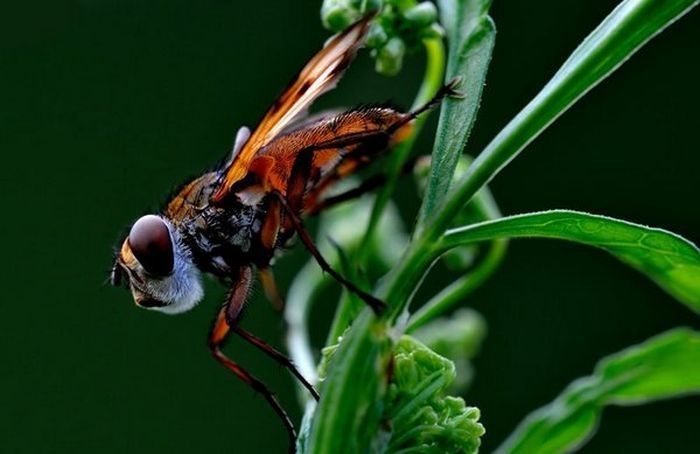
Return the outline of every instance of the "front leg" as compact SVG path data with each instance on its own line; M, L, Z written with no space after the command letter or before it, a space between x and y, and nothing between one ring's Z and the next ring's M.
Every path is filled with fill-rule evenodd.
M236 325L244 305L252 280L252 273L250 267L245 267L240 270L237 279L234 283L227 301L218 313L209 336L209 348L214 358L224 366L235 374L238 378L264 397L283 423L287 431L289 439L289 453L295 452L296 442L296 432L292 422L272 391L266 385L228 357L221 351L221 347L229 335L232 326Z

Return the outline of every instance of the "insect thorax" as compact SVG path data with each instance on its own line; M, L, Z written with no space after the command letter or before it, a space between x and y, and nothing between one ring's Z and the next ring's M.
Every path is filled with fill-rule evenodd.
M257 263L268 259L260 256L259 238L265 213L260 205L252 205L237 204L231 207L224 208L208 206L197 216L183 224L183 236L192 252L197 265L204 270L218 274L222 272L227 273L231 267L244 264Z
M264 203L246 204L233 200L221 206L210 204L208 200L215 180L208 174L186 185L169 203L166 213L173 221L181 235L184 245L191 251L195 264L203 271L222 276L228 276L232 268L247 264L266 265L270 258L260 248L260 233L266 213Z

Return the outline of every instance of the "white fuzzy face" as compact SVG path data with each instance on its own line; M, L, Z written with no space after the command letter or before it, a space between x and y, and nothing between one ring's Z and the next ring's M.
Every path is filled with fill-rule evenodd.
M201 274L193 262L190 253L182 243L178 232L167 219L153 215L148 215L139 219L133 226L129 235L125 240L116 261L112 277L113 284L118 284L125 273L136 305L144 308L169 314L178 314L192 309L203 297Z

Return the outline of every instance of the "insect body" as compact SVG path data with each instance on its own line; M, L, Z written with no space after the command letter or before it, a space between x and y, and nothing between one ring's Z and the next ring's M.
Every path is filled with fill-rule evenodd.
M162 214L143 216L134 223L117 256L111 280L117 286L121 281L128 285L138 306L171 314L187 311L196 305L203 295L200 279L202 273L209 273L230 284L227 300L216 317L209 339L209 346L214 357L242 380L264 396L284 422L288 430L292 451L296 435L292 424L272 392L261 382L221 352L220 347L230 332L234 332L288 368L317 399L319 395L284 355L240 327L238 323L256 269L267 294L277 295L269 268L273 255L296 234L326 272L363 299L378 313L383 309L383 303L346 280L326 263L303 226L301 216L305 213L315 213L332 204L322 198L324 191L341 178L372 162L378 154L390 148L408 135L415 117L430 106L407 113L384 107L362 107L338 114L326 114L303 120L304 111L318 96L334 86L364 41L370 19L368 16L333 38L302 70L297 77L270 108L252 134L246 127L239 130L231 158L221 169L207 173L185 185L167 204ZM435 101L452 92L448 85L436 97Z

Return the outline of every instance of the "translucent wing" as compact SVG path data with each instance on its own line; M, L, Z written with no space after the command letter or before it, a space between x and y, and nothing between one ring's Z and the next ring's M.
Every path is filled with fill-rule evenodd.
M221 201L229 192L234 184L246 176L251 163L259 150L265 146L296 119L319 96L334 87L364 41L371 16L367 16L343 32L330 39L323 49L310 60L295 79L268 110L261 121L248 140L232 160L225 171L219 186L211 198L213 202Z

